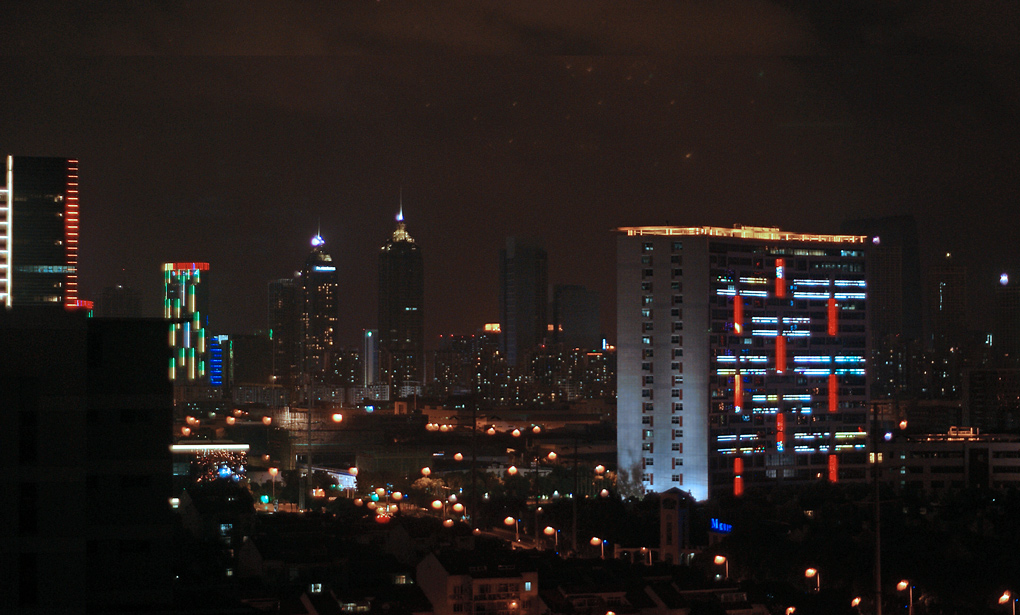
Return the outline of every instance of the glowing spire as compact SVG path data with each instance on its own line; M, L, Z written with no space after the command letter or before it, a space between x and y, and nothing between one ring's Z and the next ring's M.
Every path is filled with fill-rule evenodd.
M311 240L311 245L314 247L318 247L324 245L325 242L321 235L321 217L317 222L317 232Z
M402 199L402 188L400 189L399 204L399 209L396 217L397 227L393 234L392 239L395 242L404 241L412 243L414 241L406 231L404 221Z

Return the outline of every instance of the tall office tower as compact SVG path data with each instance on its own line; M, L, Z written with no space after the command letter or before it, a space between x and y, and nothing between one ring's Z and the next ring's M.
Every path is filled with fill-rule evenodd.
M996 289L994 301L994 327L992 339L992 346L996 362L1003 367L1015 367L1020 366L1020 286L1015 283L1011 284L1008 274L1004 273L1000 275L999 284Z
M362 365L362 380L361 384L364 386L375 384L379 373L379 339L378 330L366 329L363 332Z
M951 254L947 252L931 269L928 281L927 296L931 327L930 338L932 347L937 350L941 348L958 348L963 345L966 329L967 293L967 267L955 263Z
M547 336L549 322L547 314L548 292L548 256L540 240L531 238L507 237L505 248L500 250L499 276L499 302L501 333L501 349L509 365L518 366L523 362L528 352L543 342Z
M966 342L967 282L967 268L954 263L951 253L947 252L939 262L931 268L928 280L927 297L930 328L929 338L933 353L929 373L930 381L927 386L930 395L939 398L959 399L961 393L962 381L963 349Z
M169 379L179 384L193 384L206 377L208 309L208 279L209 263L175 262L164 264L164 316L169 322L169 344L174 354L169 367Z
M553 295L553 340L569 348L579 348L585 350L595 350L601 348L600 301L598 293L578 285L555 285Z
M118 284L118 285L105 287L100 297L99 312L99 317L134 318L141 317L141 293L134 289Z
M827 480L864 480L866 465L866 323L865 236L786 233L775 228L738 226L732 229L708 227L635 227L618 229L617 256L618 461L620 474L650 491L661 492L677 487L700 499L728 492L740 495L746 485Z
M299 281L300 293L300 334L303 370L306 375L325 374L331 366L331 359L336 337L339 318L339 278L337 269L330 255L324 248L325 243L321 235L315 235L311 241L312 249L300 273Z
M298 286L293 278L284 278L270 281L268 285L268 324L272 347L271 373L275 383L283 385L293 384L300 370L301 360L301 347Z
M390 386L392 393L408 386L420 386L423 378L424 346L423 312L424 302L423 265L421 250L406 231L401 210L397 217L397 228L381 249L379 256L378 321L379 343L379 361L381 382Z
M0 190L0 303L9 308L15 305L61 305L69 309L81 308L83 303L79 300L77 275L79 224L78 180L78 161L74 159L8 156L4 186Z
M840 225L843 233L869 236L867 269L870 358L870 391L872 398L886 397L909 392L918 385L907 365L897 360L917 352L917 346L922 338L923 315L921 305L922 295L919 251L916 220L910 214L880 218L849 220Z

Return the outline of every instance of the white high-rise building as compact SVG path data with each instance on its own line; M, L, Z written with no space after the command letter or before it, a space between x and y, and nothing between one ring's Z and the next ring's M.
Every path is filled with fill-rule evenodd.
M698 500L728 492L740 495L746 486L784 482L864 480L867 460L867 336L865 273L865 236L786 233L776 228L739 226L731 229L710 227L634 227L617 229L618 464L621 475L641 482L647 492L662 492L674 487L689 492Z

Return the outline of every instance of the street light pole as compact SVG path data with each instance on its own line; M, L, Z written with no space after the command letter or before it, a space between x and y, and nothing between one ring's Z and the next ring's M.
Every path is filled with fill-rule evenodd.
M901 580L897 585L897 590L901 591L906 590L908 591L908 615L914 615L914 608L912 594L912 584L907 580Z

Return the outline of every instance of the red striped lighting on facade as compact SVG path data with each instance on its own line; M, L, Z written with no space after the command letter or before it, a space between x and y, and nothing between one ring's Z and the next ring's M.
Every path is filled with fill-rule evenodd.
M78 299L77 278L79 222L78 181L78 160L68 160L64 218L65 222L65 252L68 270L66 277L66 290L64 300L65 309L81 309L81 303Z
M785 444L785 415L781 412L776 413L776 440L777 444L781 445L780 448Z
M828 457L828 478L829 482L836 483L838 482L838 458L836 454L830 454Z
M169 264L172 266L172 270L179 271L190 271L194 270L205 271L209 271L209 263L187 262L176 262Z

